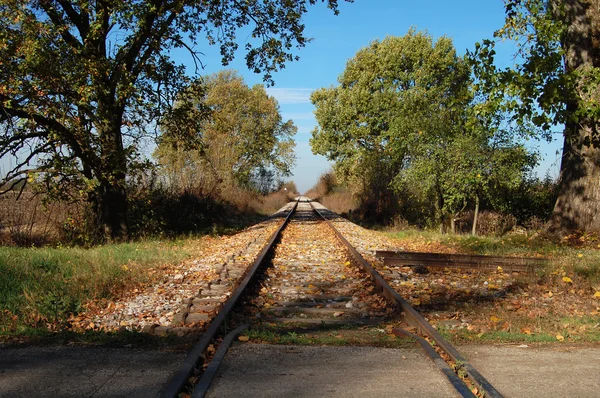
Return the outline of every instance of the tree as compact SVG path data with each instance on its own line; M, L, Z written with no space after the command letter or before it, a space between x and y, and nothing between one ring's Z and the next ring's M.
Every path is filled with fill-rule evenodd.
M169 57L173 48L187 48L196 62L200 62L196 47L202 33L210 45L219 45L223 64L231 62L238 47L236 33L238 28L251 25L250 39L245 45L247 67L257 73L263 73L266 80L271 81L272 73L294 59L293 47L302 47L307 43L301 18L309 6L319 0L273 1L160 0L102 0L94 1L72 0L1 0L0 5L0 120L4 132L0 135L0 156L19 155L17 165L6 174L2 188L5 192L30 179L42 179L51 186L69 180L76 181L94 205L99 223L108 238L122 239L127 236L127 205L126 178L132 167L142 166L136 145L160 120L161 115L173 102L174 96L187 82L184 68ZM323 0L336 14L338 0Z
M189 89L183 91L179 97L173 118L168 117L163 126L165 131L155 154L160 164L167 169L167 175L174 174L173 184L181 185L183 191L190 190L192 186L203 186L213 190L220 184L229 188L236 186L265 191L272 189L278 179L289 176L295 158L293 137L297 129L290 120L283 122L276 99L268 96L263 85L248 87L234 71L223 71L201 79L193 84L203 88L194 92ZM209 192L196 192L203 196ZM188 121L182 125L182 120Z
M361 182L359 191L365 196L373 199L375 206L381 205L382 197L390 200L403 198L407 202L427 203L421 213L433 213L433 222L443 230L448 223L454 231L454 219L470 202L477 201L493 184L512 184L534 160L527 152L506 130L501 114L480 112L488 99L473 91L469 65L463 58L458 57L450 39L443 37L434 42L428 34L411 30L405 37L389 37L360 51L348 63L339 80L340 86L315 91L311 98L317 108L316 115L319 127L313 131L311 143L313 151L336 161L335 167L338 174ZM395 196L385 194L391 191Z
M600 232L600 141L599 132L600 102L598 86L600 79L600 10L594 0L507 0L505 25L493 34L497 40L515 40L518 50L516 56L518 62L515 67L500 69L494 65L495 41L485 40L482 45L478 44L472 56L480 86L490 95L492 108L501 110L510 114L515 125L522 126L531 123L538 127L538 134L549 136L551 126L564 125L564 140L559 185L559 192L550 223L549 231L556 234L576 230Z
M336 162L335 167L337 175L360 182L360 193L373 201L369 206L391 206L400 185L392 186L413 162L420 148L425 151L422 141L444 143L447 137L460 131L460 118L468 100L469 70L465 62L457 57L450 39L443 37L434 43L430 35L412 30L403 37L388 37L360 50L347 64L346 68L339 78L339 86L316 90L310 98L316 107L316 116L319 126L313 132L311 143L313 152L325 155Z

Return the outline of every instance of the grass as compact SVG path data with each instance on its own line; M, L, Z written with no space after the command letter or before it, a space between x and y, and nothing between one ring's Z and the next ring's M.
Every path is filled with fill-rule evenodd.
M0 334L14 334L33 326L49 326L62 324L71 313L77 313L85 302L92 299L109 299L124 288L148 281L151 276L149 270L159 265L174 264L194 254L202 244L198 237L174 241L160 240L141 241L136 243L110 244L89 249L79 248L28 248L0 247Z
M505 256L542 256L550 258L550 267L545 271L549 273L554 272L558 269L567 270L594 284L600 284L600 242L596 237L583 236L573 240L568 240L564 243L558 243L537 237L530 237L526 235L506 235L501 237L442 234L433 231L411 230L413 229L386 233L391 237L402 241L413 242L418 241L423 244L423 251L431 243L441 244L455 249L459 252L477 254Z
M245 334L252 342L287 345L313 345L344 346L371 346L392 348L413 347L415 342L412 339L400 338L387 333L379 327L333 326L326 325L314 327L297 327L289 325L272 324L274 325L265 325L249 329Z

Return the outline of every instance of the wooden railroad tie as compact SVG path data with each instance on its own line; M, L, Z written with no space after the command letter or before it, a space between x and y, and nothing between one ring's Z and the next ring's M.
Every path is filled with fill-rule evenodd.
M533 272L537 267L541 267L547 264L548 260L544 258L516 257L458 254L413 252L397 251L381 251L377 250L376 256L383 259L385 265L397 265L413 267L418 266L442 268L448 267L470 269L497 269L501 267L503 271L512 272Z

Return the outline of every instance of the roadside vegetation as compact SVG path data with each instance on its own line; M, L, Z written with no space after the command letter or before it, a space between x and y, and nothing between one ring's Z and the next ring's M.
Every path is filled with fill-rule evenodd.
M204 235L238 230L276 211L298 193L293 183L287 181L294 161L293 121L283 120L276 100L268 96L263 85L249 87L235 71L190 76L170 58L172 50L185 48L199 65L202 57L192 49L202 35L219 47L224 65L231 61L238 47L237 29L247 27L253 32L244 47L248 67L272 83L273 74L295 58L294 50L308 43L301 16L316 1L224 3L215 11L212 5L162 2L156 7L140 6L140 2L111 3L35 2L23 0L0 4L0 35L6 43L0 49L0 157L13 159L0 178L0 333L16 333L24 327L58 328L89 299L106 299L150 280L156 269L192 256ZM416 250L443 249L483 254L542 255L552 259L552 266L539 276L535 296L574 295L597 301L600 276L600 181L598 122L600 118L597 29L600 13L586 1L506 0L506 23L464 56L458 55L451 39L412 29L405 35L375 41L355 54L340 73L339 85L315 90L311 96L318 124L312 133L311 149L335 164L306 195L356 222L387 231L401 244ZM532 173L540 158L526 141L550 139L555 129L564 126L565 141L559 179L541 178ZM515 66L502 69L495 64L495 43L506 39L516 43L519 56ZM113 41L108 19L119 25L120 40ZM597 313L573 320L592 326ZM142 149L150 141L155 149L150 158ZM328 7L337 14L337 1L326 0ZM554 323L565 317L554 314Z
M79 247L54 247L34 248L0 247L0 301L2 305L0 316L0 335L27 334L37 328L53 331L66 327L70 316L84 309L85 304L92 300L106 300L113 299L127 290L132 290L152 281L154 277L160 276L160 269L198 255L200 249L210 243L200 237L174 240L145 240L135 243L110 244L87 249Z

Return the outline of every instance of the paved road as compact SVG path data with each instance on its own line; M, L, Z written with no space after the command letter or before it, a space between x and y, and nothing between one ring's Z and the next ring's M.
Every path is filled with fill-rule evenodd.
M177 368L186 354L161 351L140 350L123 348L39 346L13 348L0 348L0 397L144 397L157 396L170 376Z
M211 398L224 397L383 397L457 397L449 382L422 353L414 349L393 349L366 347L281 346L245 344L232 347L221 367L220 372L207 396Z
M427 396L444 397L455 396L447 382L430 362L418 350L404 349L384 349L369 347L332 347L274 346L237 343L229 352L210 393L210 397L262 396L307 397L323 396L332 397L422 397ZM182 352L118 348L84 347L29 346L17 348L0 348L0 397L156 397L185 356ZM458 349L505 397L574 397L583 398L600 396L600 348L576 348L564 345L552 345L538 348L511 346L463 346Z
M239 396L252 397L313 397L317 396L340 397L437 397L455 396L444 378L418 351L364 347L298 347L251 345L238 346L230 351L209 394L210 398ZM459 351L506 397L564 397L591 398L600 396L600 348L570 348L555 345L539 348L524 348L516 346L474 346L460 347Z

